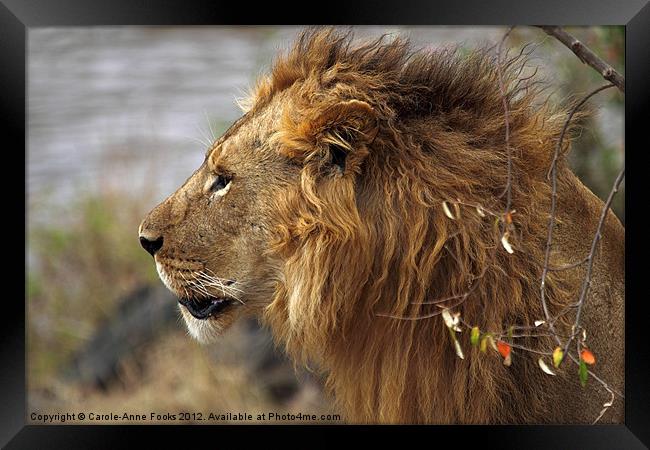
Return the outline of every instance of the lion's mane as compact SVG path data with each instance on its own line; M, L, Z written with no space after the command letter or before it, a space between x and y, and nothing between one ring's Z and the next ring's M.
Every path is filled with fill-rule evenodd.
M275 62L272 74L259 83L254 99L258 106L283 93L296 107L282 118L282 128L274 136L286 154L303 162L301 186L277 201L277 214L281 218L274 249L284 260L284 279L279 280L276 294L264 317L295 360L320 366L327 372L327 383L351 422L505 423L543 420L543 400L554 395L534 360L519 362L508 369L497 355L483 355L469 344L468 332L459 335L466 353L464 361L457 357L440 315L442 305L453 307L466 323L484 330L502 330L511 324L529 325L542 317L539 290L551 193L547 173L566 114L541 100L538 86L519 77L524 58L509 58L501 67L509 114L509 144L512 158L511 189L515 234L510 238L515 254L508 254L499 244L499 229L493 216L481 217L473 204L496 212L505 212L508 159L505 137L506 120L494 52L484 49L466 55L456 50L416 51L405 40L384 38L354 47L349 36L329 30L305 32L290 52ZM546 286L549 302L555 309L567 303L567 289L558 273L550 272ZM344 173L327 173L332 142L344 147L347 159ZM521 345L553 347L548 338L522 339ZM564 147L559 163L560 180L568 178ZM323 124L344 120L344 127L329 134ZM456 218L452 220L442 210L445 201ZM348 106L336 111L332 98Z

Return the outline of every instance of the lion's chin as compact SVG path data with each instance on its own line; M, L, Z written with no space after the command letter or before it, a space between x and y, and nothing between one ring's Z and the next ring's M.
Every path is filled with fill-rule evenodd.
M233 323L235 318L230 314L226 314L215 317L211 317L204 319L197 319L183 306L179 303L179 308L187 327L189 335L202 344L207 344L214 343Z

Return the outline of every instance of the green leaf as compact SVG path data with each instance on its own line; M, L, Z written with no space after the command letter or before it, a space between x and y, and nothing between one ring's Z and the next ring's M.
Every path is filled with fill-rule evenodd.
M579 371L579 376L582 387L585 387L587 382L588 374L588 370L586 364L583 360L580 360Z
M512 339L514 328L514 326L510 326L508 330L508 334L507 335L509 340L511 341Z
M472 328L470 338L471 345L475 346L478 345L480 334L479 328L475 326L475 327Z
M559 366L562 361L564 356L562 348L558 346L554 351L552 355L553 361L553 365L557 368L559 368Z
M487 336L485 336L481 339L480 344L480 350L482 353L486 353L487 347Z

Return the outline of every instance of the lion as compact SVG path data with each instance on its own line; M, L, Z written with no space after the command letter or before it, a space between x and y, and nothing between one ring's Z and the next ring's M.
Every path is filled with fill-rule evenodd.
M521 77L522 56L499 65L487 47L464 55L453 49L415 50L405 38L396 37L360 42L333 29L311 29L302 33L290 51L276 59L270 73L260 78L244 107L244 113L207 151L204 162L179 189L149 213L139 227L141 245L153 255L160 279L179 299L180 310L190 334L201 343L214 342L236 319L253 314L270 327L275 339L297 363L322 370L328 389L349 423L501 424L506 423L591 423L610 395L592 376L584 389L580 384L577 365L567 357L552 377L537 366L540 352L551 368L550 354L557 345L545 324L540 291L553 189L547 174L569 109L540 101L541 90ZM571 329L587 265L578 263L587 256L604 204L572 174L567 162L568 140L557 158L557 205L549 272L545 278L545 299L559 335L580 334L599 361L589 368L617 394L624 388L624 228L612 212L607 212L578 331ZM511 330L498 336L512 344L508 367L499 352L470 345L469 327L477 326L481 333ZM461 359L441 312L468 326L457 336ZM601 421L623 422L623 400L618 396ZM506 123L505 97L508 116L508 142L504 139ZM577 357L573 343L568 354Z

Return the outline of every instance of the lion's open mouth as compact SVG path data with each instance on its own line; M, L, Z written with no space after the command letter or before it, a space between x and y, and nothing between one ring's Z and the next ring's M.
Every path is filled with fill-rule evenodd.
M194 317L201 320L205 319L221 312L233 304L233 300L228 298L210 297L208 298L183 298L179 299L179 303L185 307L190 313Z

